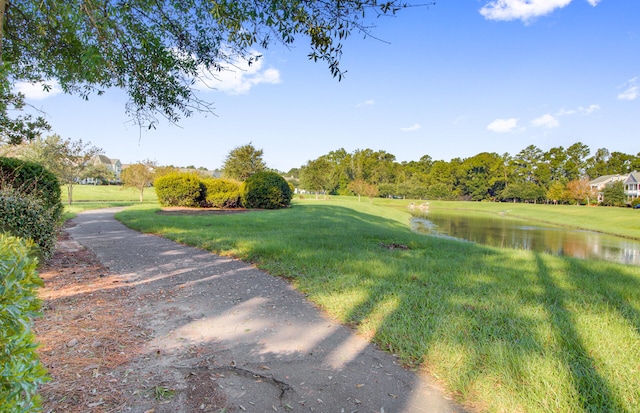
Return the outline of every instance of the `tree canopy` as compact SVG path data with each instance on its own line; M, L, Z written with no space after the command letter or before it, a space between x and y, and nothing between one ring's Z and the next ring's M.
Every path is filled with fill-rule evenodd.
M519 202L588 203L596 200L598 194L591 189L590 180L604 175L627 174L635 170L640 170L640 153L635 156L618 152L611 153L605 148L598 149L593 156L589 157L591 151L587 145L578 142L566 148L559 146L545 151L531 144L515 155L483 152L465 159L455 158L449 161L434 160L428 155L422 156L419 161L397 162L394 155L381 150L359 149L349 153L342 148L310 161L300 168L300 188L309 191L323 191L338 195L365 194L366 185L377 188L380 196L416 198L508 201ZM618 196L615 202L620 203Z
M372 16L392 15L407 5L395 0L380 2L373 0L323 1L231 0L0 0L0 138L14 142L35 136L35 131L47 126L42 118L11 117L12 110L24 108L24 96L13 91L16 82L44 83L45 90L56 80L64 92L81 95L84 99L113 87L124 88L130 98L125 110L141 125L154 126L158 114L174 122L197 111L212 111L211 103L199 99L193 87L195 79L229 69L239 59L252 63L257 59L255 48L266 49L275 44L290 45L301 37L308 41L310 60L326 62L332 75L340 79L344 73L339 64L342 53L342 42L354 32L369 34L368 18Z
M609 184L604 188L603 193L603 204L611 206L620 206L624 205L627 198L624 188L624 183L621 181L617 181Z
M143 197L144 189L148 187L152 184L155 177L155 172L156 164L154 161L146 160L130 165L121 172L121 179L124 187L134 188L138 190L140 202L143 202Z
M266 165L263 159L263 150L257 150L251 143L249 144L237 147L230 151L226 158L222 168L224 176L228 178L240 181L244 181L252 175L258 172L262 172L266 170Z
M11 147L7 154L19 158L39 163L56 175L60 183L67 186L68 203L72 204L72 196L73 186L80 180L86 177L86 173L91 171L92 165L89 161L95 156L103 153L102 149L91 145L91 143L80 140L63 139L58 135L52 135L45 138L39 137L29 142L25 142L20 145Z

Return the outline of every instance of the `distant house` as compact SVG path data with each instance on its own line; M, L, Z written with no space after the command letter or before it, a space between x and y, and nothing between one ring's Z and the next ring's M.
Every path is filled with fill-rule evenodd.
M598 195L598 202L602 202L604 188L609 184L614 182L623 181L625 193L627 196L627 200L630 201L636 198L640 197L640 172L635 171L628 174L624 174L608 175L602 176L590 181L590 186Z
M625 182L629 175L627 174L616 174L614 175L608 175L602 176L590 181L590 186L593 191L597 193L597 202L599 203L603 201L603 192L605 187L609 184L619 181Z
M640 172L635 171L630 173L624 183L625 191L628 201L631 201L636 198L640 197Z
M119 159L112 159L104 155L96 155L88 161L89 165L98 166L102 165L114 173L115 176L114 183L120 183L120 176L123 169L123 166ZM79 183L84 184L94 184L98 183L95 178L85 178Z

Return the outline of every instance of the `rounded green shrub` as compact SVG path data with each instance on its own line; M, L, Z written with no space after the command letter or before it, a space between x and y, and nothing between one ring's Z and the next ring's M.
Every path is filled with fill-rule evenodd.
M175 172L164 175L158 178L154 181L154 186L159 203L163 206L171 206L194 207L201 206L204 200L205 190L204 185L196 174Z
M205 202L207 206L218 208L236 208L241 206L240 199L240 185L238 182L231 180L219 178L210 178L203 180L203 183L206 191Z
M38 250L39 254L45 258L51 257L55 249L57 235L58 223L58 219L54 216L51 208L47 208L37 199L31 196L27 196L17 190L10 188L0 189L0 231L8 233L21 238L33 240Z
M36 271L37 260L30 255L30 249L27 243L15 237L0 234L0 260L2 267L0 274L0 365L2 369L0 376L0 405L6 413L39 411L41 402L37 392L38 386L47 380L46 371L39 359L36 349L35 335L33 331L33 318L37 316L40 305L36 295L36 289L43 284Z
M61 200L61 191L59 181L55 175L40 164L15 158L0 157L0 189L13 188L18 192L38 199L46 209L50 210L50 214L57 221L60 217L63 211L63 206Z
M275 172L258 172L247 179L241 187L241 197L243 205L247 208L254 208L275 209L289 207L292 196L292 192L290 186L284 178Z

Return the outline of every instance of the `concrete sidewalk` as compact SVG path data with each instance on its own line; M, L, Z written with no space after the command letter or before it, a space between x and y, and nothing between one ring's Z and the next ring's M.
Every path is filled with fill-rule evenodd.
M279 412L464 412L426 379L402 368L393 356L379 350L347 328L329 319L285 282L238 260L222 257L155 236L142 234L129 229L114 219L117 208L83 212L73 219L76 226L68 230L74 240L94 252L111 271L135 286L139 297L155 297L141 301L137 311L146 319L153 333L147 352L131 375L157 374L176 384L176 396L161 404L141 398L131 411L178 412L207 411L205 403L195 408L189 404L189 391L196 391L190 378L207 373L224 394L229 407L226 411Z

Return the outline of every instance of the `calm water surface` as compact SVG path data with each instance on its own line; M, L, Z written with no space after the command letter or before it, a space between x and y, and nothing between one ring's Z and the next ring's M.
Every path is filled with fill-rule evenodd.
M413 230L420 233L468 241L496 247L521 249L586 259L600 259L632 265L640 265L640 241L632 240L589 231L575 230L522 220L505 216L489 215L485 216L471 215L464 211L452 211L430 210L424 212L416 213L412 221Z

